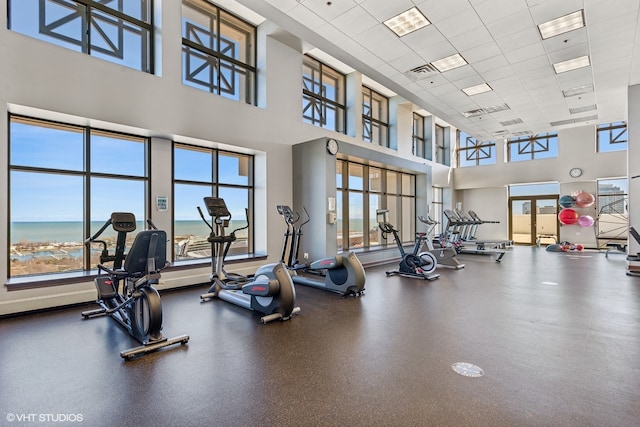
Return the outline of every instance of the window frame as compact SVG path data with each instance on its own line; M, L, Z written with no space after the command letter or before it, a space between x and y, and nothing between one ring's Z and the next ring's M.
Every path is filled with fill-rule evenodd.
M8 197L7 210L8 226L6 243L8 247L7 266L7 286L12 289L18 289L53 286L63 284L94 274L96 270L92 264L91 252L87 250L83 243L85 238L96 231L92 227L92 223L100 220L92 220L92 202L101 196L92 194L92 181L96 179L113 179L143 183L144 200L142 204L144 211L144 218L136 218L138 223L143 223L150 211L149 189L150 183L149 151L150 147L150 138L142 136L56 121L9 113L8 118L8 169L7 192ZM11 253L12 239L11 226L13 222L12 215L12 181L11 177L13 172L55 175L77 177L82 180L83 190L81 195L83 209L82 216L82 242L74 242L82 246L82 267L78 269L11 275ZM11 159L12 144L11 125L15 122L52 129L73 130L82 134L83 165L80 170L41 166L12 164ZM105 171L100 172L92 170L91 159L92 143L91 139L93 134L101 136L109 136L134 142L144 144L142 175L130 175ZM130 243L141 229L136 229L136 232L127 234L127 241Z
M546 132L548 133L530 135L514 138L507 139L507 162L514 162L552 158L558 158L559 142L557 132ZM517 147L517 152L519 156L526 157L525 155L529 155L529 158L521 158L515 159L512 154L514 147ZM542 155L536 153L551 153L555 150L555 155Z
M362 137L363 141L378 145L383 147L390 148L389 143L389 98L363 84L361 92L363 97L362 106L362 126L363 124ZM374 108L374 104L378 105L378 108ZM377 116L381 118L373 117Z
M326 129L342 133L346 133L346 76L342 73L318 60L309 55L305 54L303 58L302 89L302 105L303 122ZM325 75L337 82L334 87L333 85L335 97L331 98L324 95L328 91L324 90L326 85ZM307 77L304 71L307 68L311 69L318 72L318 79L313 78L314 76ZM334 110L333 117L334 126L328 126L328 110ZM320 94L313 90L308 90L308 86L321 88ZM309 108L312 112L311 116L305 114ZM317 114L320 118L315 118Z
M461 168L464 167L469 167L494 164L496 163L496 141L488 141L480 142L475 138L462 131L457 131L457 166ZM462 140L466 141L466 145L463 146ZM463 163L462 159L463 153L465 159ZM489 161L482 162L487 159Z
M207 92L250 105L257 105L257 69L255 65L257 61L257 27L244 19L226 10L211 3L200 0L182 0L182 10L189 7L198 13L209 16L210 21L214 23L215 28L207 28L216 47L207 46L195 42L185 36L184 22L181 26L182 74L181 80L183 85ZM244 62L226 54L222 48L221 41L228 32L222 31L220 26L238 27L247 34L245 46L248 61ZM235 81L238 73L244 76L232 92L222 90L222 83L225 73L220 70L225 68L230 69L234 79L229 79ZM209 69L209 81L196 80L196 75L207 68ZM191 58L196 57L205 64L195 68L196 72L191 71ZM242 41L229 37L227 39L238 43ZM181 11L181 19L184 21L184 14ZM243 80L245 84L240 84Z
M255 253L255 223L254 219L255 205L255 189L254 185L255 171L255 156L232 151L200 146L174 141L172 145L172 156L173 160L172 171L172 184L173 200L176 201L176 185L184 185L208 187L210 191L208 195L220 197L220 189L238 189L247 191L247 210L246 214L249 225L247 232L247 252L237 253L227 259L250 259ZM207 181L195 179L186 179L176 178L175 149L191 150L206 153L211 156L211 180ZM248 176L246 185L236 183L220 182L220 157L226 155L239 156L247 159L247 172ZM176 250L179 244L176 233L175 203L174 202L173 229L172 260L177 266L193 263L211 263L211 256L193 257L180 257ZM210 230L202 223L202 234L208 234ZM195 206L193 209L193 217L200 220ZM241 221L245 219L232 217L232 221L237 220ZM203 206L203 201L199 200L198 206ZM203 210L205 217L209 220L207 213Z
M378 165L374 166L359 162L345 159L337 160L336 167L337 188L338 206L338 249L343 251L352 250L365 251L386 248L390 245L395 245L394 239L384 241L380 240L377 244L372 244L372 231L376 230L377 235L380 236L377 222L371 225L370 213L372 196L379 197L380 203L379 209L388 209L390 221L394 219L409 219L408 227L405 226L406 221L402 221L405 230L401 229L399 235L405 244L412 243L415 237L416 221L416 191L417 179L416 175ZM349 204L351 194L358 194L362 196L362 206L358 207L362 214L362 246L352 246L350 233L349 220L354 218L350 211ZM362 166L362 189L349 184L349 165ZM371 168L381 172L380 189L370 188ZM397 175L394 188L389 188L389 173ZM409 177L409 183L407 188L402 177ZM405 212L407 205L409 205L409 212ZM399 227L398 222L394 226ZM344 236L349 236L345 240Z
M628 127L626 121L623 121L596 125L596 152L600 153L605 152L623 151L628 149ZM620 146L616 148L616 144L620 144ZM606 134L606 139L602 138ZM604 147L608 147L608 149L604 149ZM624 136L624 139L619 139Z
M65 0L74 3L76 11L62 18L58 19L57 23L66 23L68 18L79 15L81 24L81 40L52 32L53 26L56 22L46 23L42 5L47 3L40 2L38 10L38 32L33 34L15 30L12 26L12 2L22 0L8 0L7 25L9 29L45 42L73 50L69 46L44 38L49 37L69 44L78 46L81 53L150 74L155 74L155 43L154 0L141 0L141 9L142 19L132 16L109 7L95 0ZM133 67L123 62L111 61L108 57L118 57L117 52L122 52L124 48L122 34L125 29L130 30L132 28L124 28L125 24L137 28L140 33L140 67ZM92 44L91 37L95 22L105 22L104 16L99 14L103 14L119 24L118 30L119 37L116 43L109 43L113 48L113 52ZM107 31L102 31L98 28L99 32L102 36L107 37ZM81 15L78 11L81 6L85 9ZM106 42L114 41L107 38ZM53 0L45 0L49 3ZM98 15L93 11L98 11Z

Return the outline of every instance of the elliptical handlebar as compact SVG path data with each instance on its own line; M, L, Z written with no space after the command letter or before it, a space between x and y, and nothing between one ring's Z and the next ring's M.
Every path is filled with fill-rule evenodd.
M200 207L201 206L197 206L197 210L198 210L200 216L207 226L213 231L213 229L212 225L208 222L203 213Z

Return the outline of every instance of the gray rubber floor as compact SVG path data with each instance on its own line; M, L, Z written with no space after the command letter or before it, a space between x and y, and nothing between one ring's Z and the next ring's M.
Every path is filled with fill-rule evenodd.
M138 344L110 318L81 319L80 312L92 305L0 319L0 425L178 426L640 426L640 278L625 276L625 256L592 252L550 253L541 248L515 247L498 263L488 256L460 255L467 268L460 270L439 269L441 277L433 282L384 275L394 264L367 269L366 293L360 298L341 299L338 295L300 286L296 287L301 313L292 320L261 325L256 314L222 301L198 302L206 286L164 293L164 334L168 337L187 333L191 338L187 345L170 347L126 363L118 352ZM484 376L472 377L457 374L451 366L461 361L482 368Z

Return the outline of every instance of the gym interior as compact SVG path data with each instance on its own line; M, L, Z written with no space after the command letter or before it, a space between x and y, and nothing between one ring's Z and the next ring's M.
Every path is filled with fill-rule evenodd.
M632 141L640 139L640 49L637 44L639 2L505 0L320 2L313 0L54 1L1 0L0 51L0 142L0 207L0 271L5 283L0 289L0 418L2 425L243 425L632 426L640 419L640 268L635 227L640 224L639 149ZM396 37L385 19L414 8L432 21L409 35ZM579 11L584 24L546 40L540 24ZM458 51L468 63L456 69L437 72L437 55ZM578 70L558 73L551 64L582 53L592 61ZM478 84L487 81L490 93L463 94L461 89ZM551 73L555 94L536 76L534 72ZM414 62L416 53L432 62L427 72ZM430 43L418 37L421 33L440 36ZM612 65L606 54L627 58ZM350 41L339 44L335 28ZM506 112L483 107L505 104ZM309 287L302 276L320 283Z

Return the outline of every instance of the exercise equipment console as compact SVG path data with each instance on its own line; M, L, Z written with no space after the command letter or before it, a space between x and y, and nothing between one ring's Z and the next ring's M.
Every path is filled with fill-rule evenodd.
M168 266L166 259L166 247L167 237L165 231L155 229L142 231L137 234L129 251L125 256L126 235L137 228L134 213L114 212L97 233L84 242L87 247L94 243L102 244L98 274L94 281L98 294L97 302L101 308L81 312L84 318L107 315L114 319L143 345L121 352L120 356L127 360L173 344L186 344L189 340L189 336L183 335L168 339L162 335L162 308L160 296L153 285L158 284L161 270ZM114 254L110 254L106 242L97 238L110 226L117 232L117 240ZM112 268L105 266L109 262L113 262Z

